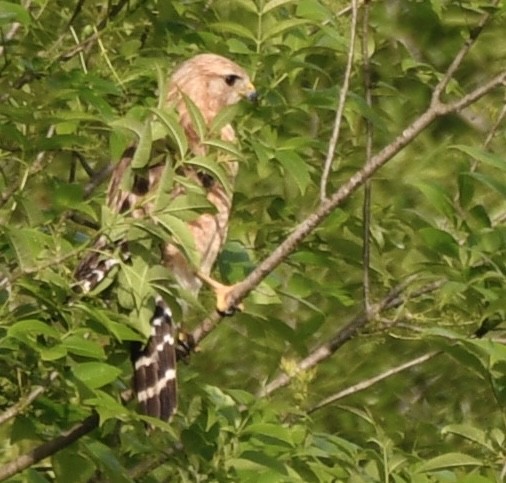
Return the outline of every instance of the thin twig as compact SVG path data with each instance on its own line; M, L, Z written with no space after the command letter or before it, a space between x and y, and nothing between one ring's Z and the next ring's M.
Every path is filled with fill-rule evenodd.
M398 307L410 300L417 298L425 294L438 289L444 282L440 281L430 283L418 290L412 292L407 298L401 295L405 290L417 277L414 274L392 289L380 302L373 304L368 312L363 312L354 318L337 332L329 341L322 344L315 348L308 356L298 363L295 373L310 369L331 356L341 347L347 342L357 335L359 331L378 316L382 312L389 309ZM268 395L282 387L288 384L293 376L285 373L278 376L273 380L259 392L259 397L263 397Z
M353 63L356 36L357 18L357 0L352 0L352 18L350 30L350 42L347 63L342 88L341 87L338 107L336 113L332 135L329 143L327 155L324 163L324 167L320 187L320 201L323 202L327 196L327 184L339 137L344 108L347 95L349 89L349 85Z
M46 391L50 384L44 386L38 386L33 389L26 397L20 400L15 404L3 412L0 416L0 425L11 419L19 414L28 406L40 395ZM58 372L54 371L49 375L49 383L53 382L58 376Z
M424 363L443 353L442 351L433 351L398 366L389 369L371 378L356 384L338 392L326 398L308 410L309 415L315 411L333 403L342 398L352 395L369 388L381 381L401 372L409 369L413 367Z
M85 199L89 198L95 189L103 182L107 179L114 169L114 164L110 163L99 171L95 173L89 183L87 183L84 189L84 195Z
M79 53L80 59L80 60L83 72L87 75L88 71L85 58L82 52ZM78 36L73 26L71 25L70 24L69 28L76 45L80 44ZM98 32L96 32L97 34L98 36Z
M499 115L491 129L488 134L484 142L484 147L487 149L497 132L498 128L502 122L506 115L506 102L505 102Z
M363 276L363 294L365 311L369 312L371 303L370 294L370 235L371 213L371 180L368 179L365 183L364 188L363 215L363 265L364 269ZM363 70L365 97L367 105L372 109L371 80L369 53L368 47L369 13L369 4L366 4L363 9L362 44ZM366 148L365 152L366 158L366 163L370 162L372 155L373 127L371 121L366 116L365 120L366 126Z
M443 92L461 64L463 60L480 35L484 27L488 22L492 14L491 12L489 13L485 13L481 18L477 26L469 32L469 37L454 58L444 75L436 86L433 92L433 99L439 101ZM491 7L497 6L500 0L494 0L491 5Z
M81 52L87 53L93 45L99 38L101 32L97 32L99 33L94 33L84 40L77 45L59 55L55 60L55 62L67 61L71 59L76 55L83 53Z

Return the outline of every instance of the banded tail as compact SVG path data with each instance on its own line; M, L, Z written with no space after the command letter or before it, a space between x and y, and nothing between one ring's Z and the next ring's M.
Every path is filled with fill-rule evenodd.
M157 295L155 311L151 320L151 332L149 340L144 346L139 342L133 343L131 349L131 358L134 368L133 382L138 401L144 414L164 420L168 420L177 409L176 365L177 335L177 329L172 319L172 313L161 297Z

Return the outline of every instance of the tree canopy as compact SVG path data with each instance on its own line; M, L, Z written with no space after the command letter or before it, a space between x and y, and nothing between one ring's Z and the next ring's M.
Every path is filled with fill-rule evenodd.
M0 1L0 479L15 482L73 481L362 482L502 481L506 473L506 355L504 332L506 288L506 103L506 5L498 0L218 0L206 2L147 0L79 2L26 0L19 2ZM220 178L219 156L236 156L240 164L228 240L213 273L218 280L235 285L234 303L244 302L244 311L226 319L215 313L212 292L203 290L198 300L191 299L161 266L157 250L160 240L171 236L192 260L192 248L184 222L206 208L197 192L166 208L161 226L117 216L104 206L108 175L125 148L136 142L138 167L149 162L154 142L166 137L173 153L164 158L169 167L195 163ZM230 109L202 136L210 147L209 156L193 158L175 121L162 110L167 76L179 62L204 51L229 57L248 71L261 97L257 105L243 103ZM169 423L150 421L151 431L131 398L130 342L144 340L154 290L162 290L176 317L198 342L198 350L178 365L179 410ZM73 271L97 235L104 232L132 240L133 256L89 296L75 293ZM239 135L236 147L218 142L214 131L231 119ZM167 171L166 186L169 190L176 172Z

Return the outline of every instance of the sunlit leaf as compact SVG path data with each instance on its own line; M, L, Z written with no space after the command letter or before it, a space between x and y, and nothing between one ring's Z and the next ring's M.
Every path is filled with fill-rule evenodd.
M203 115L195 103L188 96L184 95L183 98L187 111L190 116L191 122L192 127L197 135L199 141L203 141L205 139L207 132L207 124L205 119Z
M323 21L327 20L331 18L332 14L325 6L317 0L302 0L297 3L297 11L296 9L297 16L305 18L316 21Z
M62 340L62 346L70 353L84 357L95 359L105 359L105 353L103 348L98 342L91 340L85 338L84 334L80 335L71 335L67 337Z
M430 459L421 464L418 469L418 472L428 472L448 468L464 466L483 466L485 463L469 455L454 452L441 455Z
M102 362L88 362L84 363L80 363L73 368L73 372L75 376L88 386L92 388L99 388L116 380L121 373L121 369Z
M30 24L31 20L30 16L27 10L23 7L14 3L4 1L0 1L0 24L11 23L15 21L26 25Z
M293 19L283 20L274 24L271 28L263 32L263 40L265 41L270 38L274 37L286 32L286 31L291 30L304 25L308 24L308 20L292 18Z
M212 23L209 26L210 29L220 32L227 32L253 41L255 40L255 36L251 31L241 24L229 22L218 22Z
M229 176L223 167L218 163L210 157L198 156L192 158L187 161L188 164L202 168L213 176L220 184L225 190L229 197L232 193L232 189L230 181Z
M311 180L307 166L302 157L298 155L295 151L289 150L279 150L275 153L277 158L280 162L284 169L284 172L287 177L295 182L301 194L304 194Z
M465 145L455 145L450 147L457 150L458 150L468 155L472 158L482 163L499 169L506 172L506 158L504 155L502 156L481 148Z
M468 424L452 424L445 427L441 430L442 434L454 434L460 436L480 445L486 449L491 451L495 451L488 441L486 435L484 431L476 427L472 426Z
M149 121L144 124L141 134L140 134L138 143L136 147L134 156L131 163L131 167L135 169L143 168L149 163L150 159L152 143L151 125Z
M168 213L163 213L156 216L154 219L174 237L174 241L182 248L192 264L197 268L199 261L199 257L195 246L194 239L188 225L178 218Z
M458 257L458 244L454 238L448 233L442 230L430 227L419 229L419 233L426 244L433 250L441 254L447 255L451 257Z
M175 143L178 149L180 158L183 158L188 150L188 143L183 129L175 113L172 111L161 109L150 109L163 123L166 127L171 137Z
M60 339L60 335L58 331L54 328L47 324L39 320L31 319L22 320L16 323L9 327L7 332L9 336L14 337L19 337L23 338L30 335L33 336L42 335L56 339Z

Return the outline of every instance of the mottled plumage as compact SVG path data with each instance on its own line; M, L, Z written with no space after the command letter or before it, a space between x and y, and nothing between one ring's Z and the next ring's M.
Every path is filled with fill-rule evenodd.
M201 54L190 59L179 66L170 78L166 105L175 108L193 154L201 155L206 153L206 147L201 144L188 111L185 96L189 98L200 111L208 125L224 107L237 103L242 98L255 99L256 93L247 73L235 63L223 57L212 54ZM176 350L182 351L187 348L177 347L178 340L171 312L161 297L157 297L155 312L151 320L152 328L150 338L145 346L134 345L132 349L132 360L134 367L134 385L137 396L144 413L167 420L176 408L175 368ZM203 189L210 204L215 208L212 212L200 214L196 219L188 223L200 258L199 277L178 248L168 241L163 248L161 256L163 264L172 272L177 282L186 289L196 294L202 285L201 278L207 277L226 238L232 199L223 186L208 174L200 172L188 164L183 167L183 174ZM122 180L132 161L135 151L133 146L127 150L113 172L108 191L107 203L115 211L121 213L129 212L135 218L145 217L152 208L149 203L140 203L157 188L164 166L160 165L150 166L142 176L135 177L131 190L123 189ZM89 292L102 280L107 272L119 262L103 256L108 241L101 237L92 251L82 261L76 270L76 276L82 291ZM222 140L231 142L235 140L235 132L230 124L221 129L220 136ZM237 162L228 160L225 167L230 183L234 181L237 171ZM173 198L184 194L184 188L180 186L173 189ZM119 253L127 258L126 242L121 242Z

